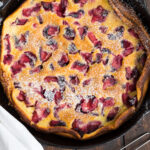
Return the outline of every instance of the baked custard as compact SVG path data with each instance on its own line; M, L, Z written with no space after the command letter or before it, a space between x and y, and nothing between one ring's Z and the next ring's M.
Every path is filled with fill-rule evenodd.
M92 138L117 128L138 109L145 95L149 79L149 53L150 47L149 36L139 20L136 16L132 9L125 6L117 0L26 0L19 8L4 21L1 40L2 44L1 49L1 61L0 65L1 71L1 80L10 102L20 114L21 117L30 125L42 131L50 132L82 140Z

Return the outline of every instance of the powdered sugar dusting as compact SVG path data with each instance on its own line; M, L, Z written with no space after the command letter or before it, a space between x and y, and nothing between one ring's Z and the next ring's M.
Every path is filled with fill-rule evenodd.
M132 71L136 67L140 56L145 52L142 50L136 52L136 47L140 40L130 35L128 31L129 27L126 25L117 17L109 6L107 1L92 0L86 3L82 9L84 9L85 15L80 18L74 18L69 16L64 16L71 12L77 12L81 5L76 5L76 7L72 7L63 14L59 14L59 12L45 11L42 7L40 11L40 15L43 21L41 24L37 24L36 29L29 25L36 22L39 13L35 12L30 16L28 21L25 26L20 26L16 29L15 25L10 27L13 31L13 36L10 29L4 30L5 35L7 31L13 38L16 33L19 38L21 34L20 31L28 30L27 42L20 51L14 47L13 39L11 42L12 50L12 54L16 56L12 64L17 61L21 65L14 68L18 71L18 67L21 67L21 71L12 77L13 82L19 83L20 90L24 91L29 99L33 99L41 104L46 104L53 112L54 108L61 106L62 108L58 111L61 115L61 109L67 109L66 114L69 109L73 109L76 114L71 114L75 117L85 118L90 120L89 116L93 119L98 118L101 122L105 123L107 111L116 106L121 108L123 104L122 99L122 94L126 92L126 82L132 83L133 80L127 81L125 68L131 66ZM108 99L112 98L115 102L114 106L110 106L104 109L103 108L104 103L100 102L100 98ZM28 51L30 51L35 54L37 59L34 58L29 54L21 60L21 54ZM75 83L70 81L70 76L75 76L80 80ZM104 80L110 76L110 80L107 80L107 85L104 89ZM81 105L86 108L84 111L90 109L86 114L81 110ZM79 35L78 27L86 27L87 33L81 28ZM108 29L105 32L101 32L100 27L104 27ZM79 26L73 24L76 20L77 19L80 24ZM29 59L34 59L34 64L30 66L31 60ZM67 21L68 25L62 24L63 20ZM89 84L83 84L85 80L89 80ZM50 77L50 80L44 81L45 77ZM36 70L31 75L31 72L34 68ZM82 34L86 37L81 38L80 34ZM66 120L59 116L60 120ZM8 42L2 41L4 45ZM74 67L75 62L79 63ZM39 70L35 68L41 66ZM10 75L11 73L11 65L10 68ZM99 10L99 13L95 12ZM47 57L48 53L50 57ZM11 19L7 21L12 21Z

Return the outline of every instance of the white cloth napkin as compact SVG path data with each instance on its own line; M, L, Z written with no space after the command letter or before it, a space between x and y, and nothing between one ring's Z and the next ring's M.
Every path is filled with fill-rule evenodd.
M17 120L11 115L2 107L0 105L0 150L43 150L43 147L41 145L32 135L26 128L26 127Z

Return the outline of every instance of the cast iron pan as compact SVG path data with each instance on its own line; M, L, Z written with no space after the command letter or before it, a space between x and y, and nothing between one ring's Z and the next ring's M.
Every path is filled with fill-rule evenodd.
M40 142L53 146L68 148L87 148L106 143L107 142L116 138L118 138L124 134L142 118L146 113L150 111L150 100L149 102L150 97L149 92L150 94L150 86L145 99L141 107L137 113L120 127L120 128L114 131L108 133L97 138L86 141L78 141L71 139L59 136L52 134L41 133L41 132L35 130L24 123L20 118L14 109L8 105L8 100L5 94L4 93L2 86L0 84L0 104L8 111L12 114L19 120L25 124L25 125L30 131ZM150 33L150 12L148 12L147 5L150 5L150 4L148 4L146 4L146 0L122 0L129 5L134 8L137 13L138 16L140 17L149 33ZM1 0L0 3L0 29L1 31L2 24L4 19L16 9L24 0Z

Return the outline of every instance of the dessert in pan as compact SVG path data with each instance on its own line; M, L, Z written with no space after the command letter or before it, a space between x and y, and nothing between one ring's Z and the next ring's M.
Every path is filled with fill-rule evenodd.
M52 132L60 135L83 140L95 137L117 128L126 120L134 114L141 104L146 92L149 80L150 71L149 66L150 65L149 54L150 47L149 36L140 21L136 16L133 10L129 8L117 0L41 0L26 0L19 8L4 21L2 32L1 65L0 63L1 77L1 81L12 106L17 110L25 122L37 129L46 132Z

